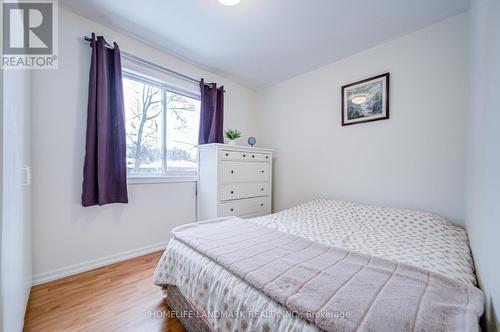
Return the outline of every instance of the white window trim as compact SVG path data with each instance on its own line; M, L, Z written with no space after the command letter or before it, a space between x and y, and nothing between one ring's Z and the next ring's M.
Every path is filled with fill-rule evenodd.
M167 183L179 183L198 182L198 175L177 175L155 176L143 176L137 175L135 176L129 176L127 179L127 183L132 185L139 184L146 184Z
M163 108L162 116L163 118L163 153L165 157L167 154L166 133L166 120L167 116L166 111L167 108L165 95L167 91L183 95L195 99L200 99L200 93L186 89L182 89L173 85L169 85L168 83L158 80L152 78L147 75L123 68L122 71L122 77L137 81L154 86L162 90ZM164 165L164 173L156 175L133 175L127 174L127 184L144 184L186 182L198 182L198 171L188 171L182 172L168 171L166 156L162 161Z
M174 84L170 84L166 82L152 77L146 74L141 73L136 71L127 69L128 68L123 68L122 72L122 76L131 79L143 82L157 87L163 89L186 96L192 98L200 100L201 96L200 91L194 89L190 89L183 87L178 86Z

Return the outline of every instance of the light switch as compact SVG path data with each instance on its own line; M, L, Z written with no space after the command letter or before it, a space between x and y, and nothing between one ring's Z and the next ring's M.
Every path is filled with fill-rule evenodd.
M22 169L23 174L23 178L22 185L25 186L30 186L31 184L31 170L30 166L25 165Z

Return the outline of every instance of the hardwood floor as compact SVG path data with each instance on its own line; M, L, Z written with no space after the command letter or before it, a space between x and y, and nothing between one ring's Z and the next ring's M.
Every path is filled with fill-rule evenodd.
M165 315L170 309L161 295L158 287L152 284L152 278L155 267L162 253L157 252L51 282L33 287L30 294L25 320L24 331L48 331L52 332L67 331L90 331L94 332L109 331L134 331L155 332L159 331L180 332L186 331L180 322L176 319Z

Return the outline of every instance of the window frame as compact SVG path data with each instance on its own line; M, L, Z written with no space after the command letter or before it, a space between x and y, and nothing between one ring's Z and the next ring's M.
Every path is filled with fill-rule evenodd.
M167 158L168 149L167 148L167 100L166 96L167 92L175 93L187 97L200 100L201 96L199 91L192 90L185 88L181 88L167 82L153 78L148 75L132 70L126 68L122 68L122 79L124 78L136 81L153 86L157 88L161 89L163 110L162 115L162 152L163 174L153 175L129 175L127 169L127 183L132 184L163 183L180 182L198 182L198 171L168 171Z

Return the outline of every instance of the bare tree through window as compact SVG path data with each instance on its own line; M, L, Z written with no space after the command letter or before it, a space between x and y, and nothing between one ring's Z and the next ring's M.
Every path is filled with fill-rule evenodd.
M125 109L127 124L127 163L129 175L164 175L169 172L196 171L196 149L198 129L200 103L197 99L169 91L164 88L126 77L123 79L125 102Z
M197 165L197 152L196 148L198 132L200 101L183 95L167 91L167 142L168 150L167 163L169 171L180 171L184 169L196 170Z

